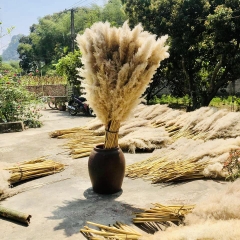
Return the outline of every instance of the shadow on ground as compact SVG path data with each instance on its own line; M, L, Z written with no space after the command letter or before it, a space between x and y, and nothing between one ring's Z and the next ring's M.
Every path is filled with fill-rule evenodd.
M57 209L53 211L53 216L47 218L53 220L62 220L60 224L53 229L56 231L61 230L65 230L65 235L69 237L69 236L79 233L80 229L84 227L87 221L93 222L106 225L115 223L117 221L123 222L127 224L130 224L134 213L138 212L142 212L142 209L136 208L128 204L116 200L123 193L121 192L110 195L104 195L95 193L90 187L89 189L85 190L84 195L85 199L76 199L72 201L68 201L64 203L66 205L57 207Z

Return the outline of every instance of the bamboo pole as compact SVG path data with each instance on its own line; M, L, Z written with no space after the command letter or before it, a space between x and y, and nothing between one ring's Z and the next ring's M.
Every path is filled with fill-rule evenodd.
M27 214L14 210L0 206L0 216L17 221L28 225L30 224L30 219L32 216L28 214Z

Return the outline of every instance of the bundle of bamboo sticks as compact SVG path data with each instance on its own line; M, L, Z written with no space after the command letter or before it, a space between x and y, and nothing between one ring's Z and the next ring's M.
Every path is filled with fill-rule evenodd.
M163 229L163 227L167 227L173 224L178 224L176 225L182 224L186 214L191 213L195 205L173 205L165 206L161 204L157 203L155 203L153 208L148 209L144 209L144 212L140 213L136 213L136 215L133 219L133 223L134 223L138 226L145 231L149 233L155 233L155 232Z
M205 178L203 171L208 164L208 161L198 161L195 159L190 159L175 161L169 161L166 157L160 158L158 156L154 156L144 161L127 166L126 171L126 176L133 178L141 178L152 181L152 183L162 183L180 181Z
M82 127L75 127L77 128L64 129L60 130L56 130L54 131L49 133L49 136L52 138L59 138L64 135L65 136L69 134L81 132L84 132L86 129Z
M117 223L112 225L114 226L106 226L104 225L91 222L87 222L87 224L92 225L99 228L99 230L94 229L87 226L83 226L85 227L79 231L87 238L93 240L101 240L105 239L118 240L122 240L129 239L136 240L140 238L141 234L129 226L125 224L120 222L115 222Z
M82 136L81 138L73 139L64 146L71 151L69 153L74 159L84 157L89 156L92 150L95 146L103 143L104 141L104 136L90 136L92 137L86 136Z
M4 169L10 171L11 175L10 179L8 180L10 184L11 184L23 181L29 179L36 178L49 175L63 171L65 167L65 165L58 162L56 162L52 160L45 159L45 157L41 157L35 160L25 161L17 164L11 167Z

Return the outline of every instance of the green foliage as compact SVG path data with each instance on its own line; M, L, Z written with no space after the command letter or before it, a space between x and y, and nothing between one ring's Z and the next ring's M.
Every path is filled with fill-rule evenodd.
M170 104L168 105L175 104L182 105L186 107L189 105L190 101L190 99L188 95L186 95L180 98L181 97L175 97L171 95L168 95L164 94L159 97L155 96L154 96L153 100L150 101L150 104Z
M34 76L31 74L27 75L26 75L22 77L21 78L21 85L24 86L34 86L51 85L66 85L67 83L67 81L65 77L59 76L53 76L49 75L41 76Z
M235 180L240 177L240 150L238 149L232 149L229 154L229 156L227 160L224 165L223 170L227 170L228 174L228 177L227 175L226 180L234 181Z
M23 121L24 125L28 127L39 127L43 124L38 120L41 116L39 109L39 103L34 95L30 93L22 86L21 87L20 81L17 76L13 76L9 77L9 75L5 75L0 78L0 122L6 122Z
M30 34L21 38L19 42L18 51L21 60L20 65L26 73L35 72L37 68L40 70L42 65L49 66L58 62L58 60L68 54L71 49L72 38L71 37L70 30L71 22L70 11L65 11L40 18L38 24L33 24L30 28ZM76 34L81 33L87 28L91 27L93 23L100 21L109 21L112 25L119 26L127 19L122 9L120 0L111 0L103 8L93 4L91 7L83 7L74 9L74 28ZM47 73L53 72L53 68ZM46 74L44 70L42 74Z
M169 1L165 0L121 0L124 4L124 8L129 18L130 23L134 25L141 21L146 30L153 32L158 36L169 34L170 58L164 62L164 70L162 77L169 80L169 85L174 95L183 96L187 94L191 97L192 109L208 105L219 89L224 86L230 80L238 79L240 75L240 36L238 33L240 30L240 17L239 19L240 6L238 0L212 0L201 0L191 1L173 0Z
M105 22L106 21L110 22L112 26L117 26L117 27L122 25L127 19L127 18L124 12L122 7L121 0L110 0L112 1L108 1L108 2L105 6L102 11L102 17L101 21Z
M56 66L56 69L57 73L61 75L66 77L70 84L79 85L80 83L77 68L81 68L82 66L81 60L80 59L81 55L80 51L77 51L77 49L74 53L70 52L69 54L64 57L61 58L55 66Z

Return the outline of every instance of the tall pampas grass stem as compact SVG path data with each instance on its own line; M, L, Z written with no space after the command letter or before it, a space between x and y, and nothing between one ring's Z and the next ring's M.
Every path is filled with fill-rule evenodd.
M82 35L78 35L76 40L82 53L82 62L85 68L79 69L79 75L84 79L83 84L88 102L104 125L106 130L104 147L108 149L118 147L118 132L120 127L120 123L124 121L129 115L132 109L141 102L141 97L150 82L152 77L159 66L161 61L168 57L168 47L164 45L168 36L161 37L157 39L155 35L145 31L140 24L131 29L126 21L121 28L111 27L109 23L97 22L90 28L86 29Z

